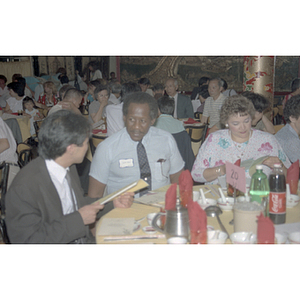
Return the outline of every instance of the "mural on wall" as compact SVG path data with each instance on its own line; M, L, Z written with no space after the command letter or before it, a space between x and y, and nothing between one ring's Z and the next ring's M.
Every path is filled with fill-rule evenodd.
M220 77L225 79L228 84L228 88L232 88L239 92L243 91L244 56L129 56L124 56L120 58L121 63L120 67L121 71L121 82L126 82L130 80L135 81L142 77L146 77L150 79L151 84L160 83L164 84L166 78L171 77L177 78L179 83L179 89L182 91L191 91L198 83L199 78L203 76L211 77ZM290 91L290 82L298 75L299 57L295 56L285 57L277 55L275 69L275 78L274 91Z

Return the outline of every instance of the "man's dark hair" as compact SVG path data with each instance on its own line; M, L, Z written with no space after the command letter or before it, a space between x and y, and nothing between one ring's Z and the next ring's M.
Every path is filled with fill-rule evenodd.
M138 84L150 85L150 80L147 78L141 78L138 80Z
M270 103L269 102L265 97L260 94L251 92L250 91L246 91L240 94L242 95L252 102L256 111L260 113L264 112L264 111L270 107Z
M209 85L203 85L199 87L199 96L201 96L205 99L207 99L209 97L208 86Z
M288 123L291 123L290 118L291 117L295 117L293 118L298 119L300 115L300 95L297 95L292 97L287 101L283 111L284 120Z
M123 103L123 100L128 94L137 92L141 91L140 85L134 82L131 81L123 84L122 83L121 96L121 100Z
M7 82L7 78L3 75L0 75L0 79L4 80L5 84Z
M227 82L222 78L221 77L222 85L222 86L225 92L227 90L228 86Z
M19 82L12 82L7 85L8 89L11 89L20 97L24 96L25 86L23 83Z
M175 107L175 103L174 99L172 99L168 96L162 96L164 97L160 97L157 101L158 107L160 111L162 114L173 115Z
M153 86L152 90L155 91L162 90L163 92L164 88L164 85L160 83L158 83L154 85Z
M63 76L60 76L60 79L59 77L61 84L68 84L69 82L69 78L65 75L61 75Z
M211 79L208 77L201 77L198 82L199 87L204 84L208 84L206 83Z
M135 92L127 95L124 100L123 109L123 114L125 117L128 113L129 106L131 103L140 104L148 104L150 111L150 116L151 120L156 119L158 115L158 108L157 101L150 95L146 93L142 92Z
M65 153L68 146L74 144L78 146L82 146L85 139L90 137L91 133L91 126L87 118L81 115L75 114L74 112L67 110L60 110L48 116L43 122L39 131L39 139L38 152L40 156L44 159L55 159L61 156Z

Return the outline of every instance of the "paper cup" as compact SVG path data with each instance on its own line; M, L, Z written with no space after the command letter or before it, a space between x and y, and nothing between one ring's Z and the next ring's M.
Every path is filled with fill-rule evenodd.
M248 202L244 203L236 203L233 208L234 222L234 232L252 232L256 234L257 232L257 218L263 210L264 209L261 205L256 202L252 202L246 203Z

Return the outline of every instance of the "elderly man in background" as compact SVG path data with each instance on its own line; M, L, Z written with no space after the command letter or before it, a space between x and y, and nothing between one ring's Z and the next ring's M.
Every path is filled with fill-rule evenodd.
M123 107L123 119L126 127L100 143L97 148L91 165L89 187L89 196L94 197L102 197L107 186L107 194L112 193L129 184L142 178L149 184L149 191L173 183L178 183L179 176L184 166L184 162L180 154L175 141L171 134L165 131L152 126L155 122L158 112L158 106L156 100L151 96L143 92L130 93L125 99ZM148 190L142 191L138 195L140 196Z
M165 90L169 97L173 98L175 102L175 108L173 116L178 119L185 118L194 118L194 113L192 104L190 98L177 92L178 88L178 84L177 80L173 78L170 78L166 81L165 86Z
M67 90L62 100L57 104L51 108L48 114L49 115L50 115L55 112L62 109L70 110L77 114L81 114L79 108L83 99L83 97L80 91L79 91L75 88L71 88Z
M109 84L110 92L111 90L110 96L108 100L108 104L120 104L121 102L121 95L122 85L115 79L113 80L111 80Z
M222 80L219 78L214 78L209 81L208 87L208 91L210 96L205 100L205 104L201 120L202 123L207 123L209 117L209 133L211 133L219 129L221 127L219 126L220 114L221 108L224 102L227 97L221 93L222 89Z

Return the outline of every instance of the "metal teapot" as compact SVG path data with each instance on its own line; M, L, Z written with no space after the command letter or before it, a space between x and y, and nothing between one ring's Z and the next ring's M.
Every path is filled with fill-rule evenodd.
M152 227L158 231L159 231L165 234L167 239L171 237L180 236L180 237L184 237L189 240L189 231L190 233L189 224L189 218L187 209L181 206L180 202L178 203L177 201L176 210L167 210L166 213L159 212L153 219L152 223ZM157 225L158 221L162 215L166 215L166 221L164 227L164 229L163 229Z

